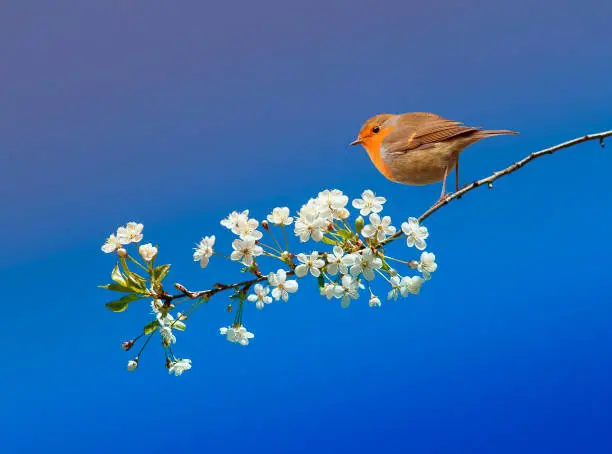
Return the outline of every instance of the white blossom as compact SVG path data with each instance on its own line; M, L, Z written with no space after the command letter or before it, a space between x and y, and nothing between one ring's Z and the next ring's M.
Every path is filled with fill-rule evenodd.
M116 251L122 247L122 243L119 240L115 235L116 234L111 234L106 240L104 244L102 245L101 250L106 253L111 253Z
M241 212L234 211L228 215L228 217L222 220L220 223L223 226L235 233L235 229L239 222L248 220L249 210L245 210Z
M146 261L150 261L156 256L158 252L158 248L153 246L151 243L146 243L148 244L141 245L138 250L142 258Z
M233 241L232 246L234 250L231 254L230 259L236 261L241 261L244 265L249 266L253 265L254 257L263 254L263 248L255 244L255 240L251 238L244 239L246 240L237 239Z
M261 231L256 230L260 223L255 219L240 219L232 230L233 233L237 234L240 238L244 240L249 239L258 240L262 238L263 234Z
M309 272L315 277L319 277L321 273L320 269L325 265L325 261L320 258L318 252L315 251L308 255L301 253L297 255L297 259L302 263L295 268L295 273L297 277L303 277Z
M435 272L438 266L435 260L435 254L427 252L422 252L417 268L419 272L421 272L425 280L429 280L431 277L431 273Z
M327 266L326 270L329 275L335 275L338 273L339 267L340 262L344 254L342 247L336 245L333 249L333 253L326 253Z
M423 278L417 276L410 277L406 276L401 279L400 292L403 297L406 297L409 293L413 294L417 294L420 292L420 288L423 282Z
M422 250L426 249L426 244L425 239L427 239L429 235L427 228L419 225L418 219L412 217L406 222L402 223L401 228L403 233L407 235L407 243L408 247L416 246L417 249Z
M342 296L343 290L342 286L340 286L334 283L326 283L320 291L321 295L325 295L328 300L332 299L333 298L338 298Z
M183 372L192 368L191 361L190 359L180 359L180 360L173 362L171 366L169 368L169 374L170 374L174 373L176 376L180 376Z
M216 239L215 235L210 236L205 236L196 246L193 256L194 261L199 261L202 268L205 268L209 262L209 258L213 255L214 251L214 246Z
M117 238L120 243L124 245L131 243L137 243L141 241L143 237L142 231L143 229L143 224L134 222L128 222L125 227L119 227L117 231Z
M168 346L173 343L176 343L176 338L172 332L172 329L168 326L164 326L160 331L161 336L163 345L167 347Z
M358 294L359 282L355 279L354 279L349 275L344 275L341 280L342 284L341 288L339 290L339 297L342 299L341 304L342 308L346 308L349 306L352 299L356 299L360 296Z
M162 329L167 327L173 329L183 330L186 329L186 326L181 319L184 321L185 317L180 315L178 320L175 319L173 315L169 313L165 313L161 311L155 313L159 325Z
M306 242L311 238L315 241L321 241L324 233L328 225L328 220L321 218L315 208L311 206L305 206L299 211L299 216L295 223L294 232L300 239L301 242Z
M269 287L265 287L259 283L254 286L254 293L249 295L246 299L251 302L255 302L257 309L263 309L264 304L268 304L272 302L272 297L268 296L270 292Z
M386 202L386 198L382 197L376 197L374 192L368 189L362 192L362 199L354 199L352 203L353 207L360 210L360 214L363 216L367 216L371 213L380 213L383 209L382 205Z
M267 216L267 220L272 224L286 226L290 225L293 221L293 217L289 217L290 211L288 207L277 207L273 209L271 214Z
M271 272L268 277L268 281L270 286L275 287L272 291L272 297L277 301L281 299L286 302L288 301L289 293L295 293L298 289L298 284L296 280L287 280L286 270L280 269L275 273Z
M373 295L372 294L369 300L369 306L372 307L379 307L381 306L381 302L379 298L377 296Z
M350 253L342 256L339 262L339 270L341 274L350 274L350 267L354 266L360 259L360 253Z
M379 215L374 213L369 216L370 224L366 225L363 229L361 233L366 238L376 237L379 242L382 242L387 236L391 236L396 232L396 228L391 225L391 219L389 216L385 216L381 219Z
M319 208L320 216L329 219L347 219L350 215L349 211L345 207L350 199L339 190L335 189L333 190L325 190L319 193L317 197L316 202Z
M150 304L152 312L155 315L159 314L161 309L163 305L163 301L160 299L154 299Z
M225 327L220 328L220 334L225 335L228 341L234 343L238 343L241 345L245 346L249 344L249 339L254 338L254 333L248 332L245 327L241 325Z
M249 210L232 212L220 223L234 234L230 259L241 263L259 276L254 282L246 299L260 309L274 301L288 301L290 294L298 291L298 280L310 274L319 280L320 294L329 300L339 299L343 308L349 307L352 301L358 299L362 289L368 292L368 305L373 308L381 306L384 293L378 297L368 283L382 272L384 257L376 251L392 238L399 237L390 217L381 214L388 199L378 196L371 189L363 190L360 197L352 200L352 206L366 219L365 224L360 216L354 225L360 234L353 234L345 222L350 214L349 197L337 189L328 189L320 192L308 201L296 212L285 206L276 207L260 222L249 217ZM418 219L411 217L401 224L401 233L405 234L407 245L419 249L420 259L404 262L419 275L403 277L385 264L384 278L390 283L389 300L419 294L422 286L437 269L436 255L425 251L429 234L426 227L421 226ZM150 303L154 317L144 330L151 331L158 330L167 356L166 364L170 374L180 375L192 367L191 360L176 358L169 348L177 341L176 330L183 331L186 327L184 314L176 313L176 319L170 312L175 310L171 297L165 300L155 299ZM120 259L128 257L128 244L135 243L140 255L150 268L159 251L152 243L143 244L143 223L129 222L107 238L101 248L104 253L116 253ZM267 253L262 247L263 230L269 230L269 225L292 226L294 233L303 243L310 240L332 244L333 250L329 252L281 252L279 243L275 240L280 256ZM237 317L238 323L220 328L219 332L230 342L246 346L255 336L241 324L241 317ZM210 259L215 253L216 236L203 237L194 247L193 258L203 268L207 267ZM257 269L256 258L263 255L273 256L292 267L292 271L282 269L268 273L267 283ZM138 356L127 362L127 371L134 371L138 366ZM156 298L162 291L151 284L151 289L141 289ZM121 343L127 351L133 346L134 340ZM317 246L308 249L322 249Z
M394 299L392 300L397 300L399 295L400 295L401 283L401 278L397 275L393 275L390 279L390 283L392 287L392 288L389 292L387 298L389 300Z
M373 253L372 249L368 248L363 250L361 254L356 255L355 264L350 267L350 274L353 276L357 276L362 273L365 279L369 281L375 280L374 270L379 269L383 266L382 260Z

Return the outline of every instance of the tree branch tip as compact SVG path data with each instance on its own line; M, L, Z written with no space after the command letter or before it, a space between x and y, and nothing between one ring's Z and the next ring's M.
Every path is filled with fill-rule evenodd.
M181 291L181 292L186 294L190 292L183 286L183 285L179 283L175 283L174 286L177 290Z
M196 299L199 295L195 292L190 291L180 283L175 283L174 286L177 290L181 292L182 295L186 296L191 299ZM175 295L174 297L170 297L173 299L181 296L179 295Z

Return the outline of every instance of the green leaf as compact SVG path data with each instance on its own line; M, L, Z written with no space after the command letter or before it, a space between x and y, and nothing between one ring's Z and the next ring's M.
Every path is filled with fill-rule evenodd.
M145 278L130 270L124 257L120 259L121 266L125 274L124 279L126 280L126 284L130 289L130 291L135 291L139 293L143 293L146 289L146 280Z
M119 301L115 301L107 303L105 305L108 309L114 312L122 312L126 310L128 306L129 303L118 300Z
M123 257L121 257L120 260L121 266L125 274L129 274L130 272L130 271L127 264L126 259Z
M152 279L157 282L162 282L169 272L171 265L169 264L164 264L166 265L161 265L154 268L152 274Z
M128 305L132 302L142 298L137 295L133 294L128 294L118 300L107 303L105 305L108 309L114 312L122 312L127 309Z
M346 240L351 238L353 237L353 233L347 230L343 230L345 229L341 230L338 230L337 233L338 234L344 239Z
M136 280L143 283L146 283L147 279L132 271L130 271L129 275L131 276Z
M111 283L111 284L97 286L100 288L106 289L119 292L123 292L127 293L133 291L129 288L115 283Z
M180 321L176 321L171 324L172 325L172 329L175 329L180 331L184 331L186 328L186 324Z
M118 264L116 264L112 271L111 276L112 280L119 284L120 285L126 287L128 287L127 281L119 269Z
M153 332L159 328L159 324L157 320L155 320L145 325L145 327L143 329L145 335L147 335Z
M127 275L128 284L131 288L133 290L139 293L142 293L146 291L146 280L143 278L137 275L133 272L129 271Z
M334 240L324 236L322 239L323 242L327 244L334 245L336 244L336 240L335 242Z

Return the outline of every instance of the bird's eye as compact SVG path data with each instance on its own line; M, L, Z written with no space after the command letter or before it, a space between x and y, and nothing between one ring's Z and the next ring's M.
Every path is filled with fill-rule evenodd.
M372 128L372 132L375 134L379 133L380 129L380 127L378 126L376 126Z

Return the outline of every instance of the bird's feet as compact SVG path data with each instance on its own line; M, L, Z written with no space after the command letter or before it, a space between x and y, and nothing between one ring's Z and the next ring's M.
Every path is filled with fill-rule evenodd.
M442 204L448 203L449 199L451 194L442 194L438 200L434 203L433 207L436 207Z

